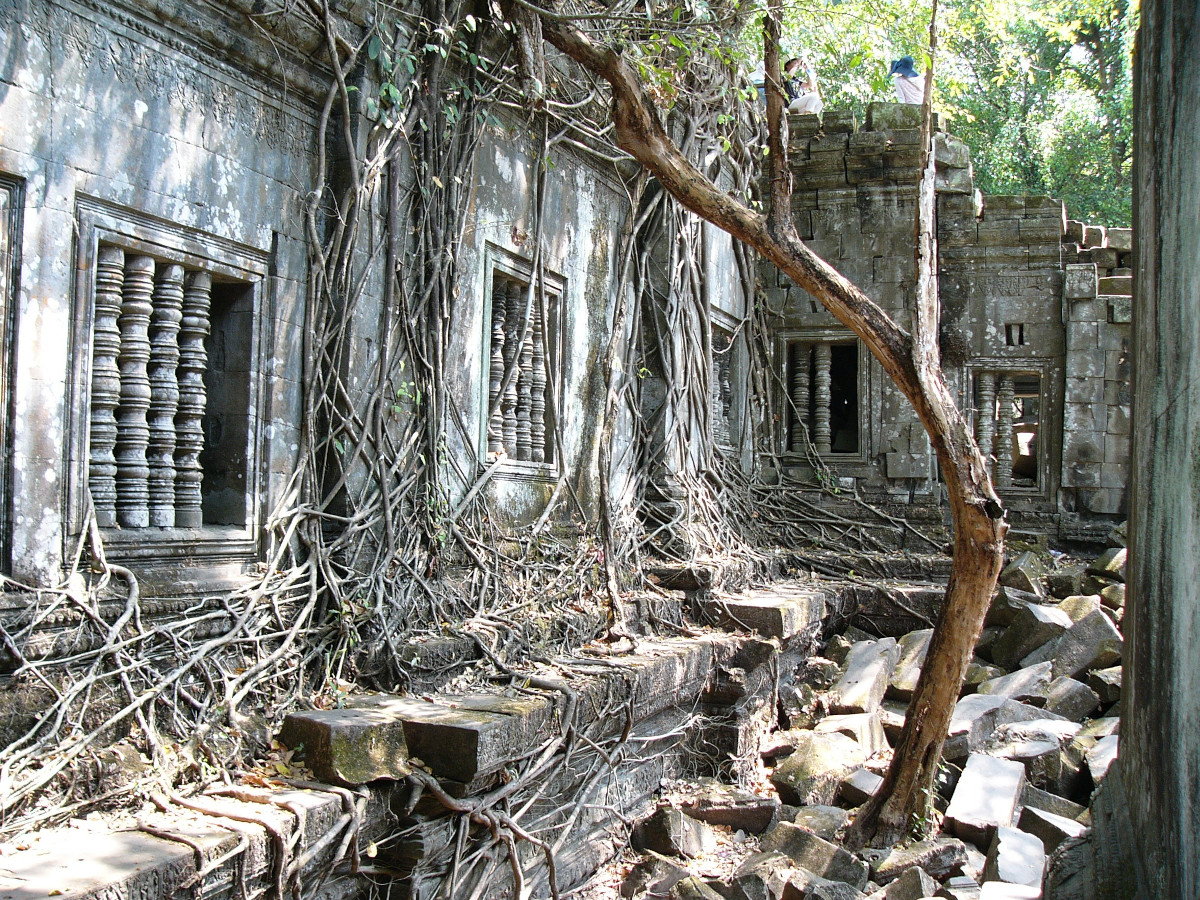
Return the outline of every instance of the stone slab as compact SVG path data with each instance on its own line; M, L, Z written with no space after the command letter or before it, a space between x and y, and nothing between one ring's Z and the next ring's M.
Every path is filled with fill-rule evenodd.
M795 590L785 592L777 590L755 592L749 598L713 598L700 601L702 615L724 629L751 631L767 637L774 637L786 640L802 633L822 618L825 612L826 594L817 588L805 591Z
M792 823L781 822L763 836L760 843L763 850L784 853L798 865L823 878L847 883L860 891L866 886L869 871L867 864L835 844L820 837Z
M899 654L897 642L890 637L875 641L862 641L855 644L848 655L842 676L829 693L830 711L836 713L857 713L868 712L879 707L895 667Z
M980 754L971 754L945 814L945 826L958 837L982 848L990 845L998 827L1010 827L1013 823L1025 778L1025 769L1021 763Z
M857 741L860 746L869 756L890 748L882 725L881 710L877 708L871 712L835 715L828 716L817 723L813 730L818 733L830 733L835 732L847 735Z
M986 881L998 881L1040 888L1045 865L1045 850L1040 838L1015 828L999 826L989 849L984 874Z
M840 787L839 796L841 801L852 807L860 806L876 794L881 789L884 779L877 774L865 768L859 768L844 779Z
M1062 676L1075 677L1086 671L1110 667L1121 660L1123 649L1123 638L1111 620L1103 611L1098 610L1089 614L1069 628L1061 637L1055 654L1053 674L1056 678Z
M1016 614L1007 629L990 648L993 661L1007 669L1016 669L1024 657L1049 641L1057 637L1073 625L1068 615L1057 608L1046 606L1029 606Z
M1052 853L1065 839L1082 837L1088 830L1088 826L1073 819L1032 807L1024 807L1020 815L1019 826L1022 831L1035 836L1041 840L1046 853Z
M842 779L855 768L865 763L867 755L862 747L854 740L841 733L818 734L810 731L799 732L794 742L796 750L778 765L771 774L771 781L783 801L795 805L832 805Z
M1066 676L1060 676L1051 683L1046 693L1044 707L1047 711L1055 713L1075 722L1082 722L1084 718L1093 713L1100 704L1100 698L1097 692L1087 685Z
M911 868L920 867L936 879L944 878L961 867L967 859L967 847L960 839L944 836L933 840L922 841L881 851L864 851L868 856L872 879L882 885L886 885Z
M896 666L886 691L886 696L900 700L910 700L916 687L928 650L933 631L932 629L923 629L905 634L899 641L899 654Z
M284 720L279 737L280 742L298 753L319 780L340 785L360 785L379 779L400 779L411 773L402 719L385 710L368 707L300 711L289 714Z
M1051 680L1052 663L1048 661L1034 666L1020 669L1010 674L989 680L979 684L976 690L978 694L993 695L1024 702L1029 701L1044 702Z
M849 814L846 810L835 806L816 805L800 808L791 821L795 824L808 830L829 841L835 841L839 832L846 823Z

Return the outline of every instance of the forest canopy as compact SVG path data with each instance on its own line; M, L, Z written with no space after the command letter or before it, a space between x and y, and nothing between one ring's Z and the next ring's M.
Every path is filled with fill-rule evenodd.
M945 0L939 4L940 33L934 102L949 130L970 144L978 185L985 193L1047 195L1066 200L1069 216L1098 224L1128 226L1130 221L1132 77L1131 51L1138 20L1138 0ZM924 72L930 0L815 0L784 8L784 55L806 54L816 67L826 105L861 108L870 101L894 98L887 72L890 61L908 54ZM745 42L748 48L761 39L757 28L750 28Z

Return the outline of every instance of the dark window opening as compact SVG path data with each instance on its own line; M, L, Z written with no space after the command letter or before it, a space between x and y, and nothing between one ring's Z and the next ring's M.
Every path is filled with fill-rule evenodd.
M788 368L789 412L788 449L795 454L803 452L807 442L811 442L818 454L859 454L861 445L859 350L857 342L795 341L788 344Z
M1006 325L1006 342L1008 346L1023 346L1025 343L1025 329L1023 323L1011 323Z
M729 333L721 328L714 326L712 334L711 402L713 439L717 445L730 449L733 445L731 419L732 421L732 342Z

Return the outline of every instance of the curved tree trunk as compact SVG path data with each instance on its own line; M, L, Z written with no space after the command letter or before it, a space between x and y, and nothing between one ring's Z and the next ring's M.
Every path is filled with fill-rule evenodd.
M646 167L682 205L755 249L826 306L835 317L858 335L910 403L927 431L941 467L954 521L954 559L946 598L883 791L856 821L857 841L890 844L907 834L915 816L925 810L953 708L964 680L1000 568L1006 524L983 459L966 422L955 405L938 364L936 307L918 311L916 339L899 326L869 297L811 251L798 237L790 215L791 173L786 160L786 121L780 87L777 9L766 20L767 109L770 132L770 218L756 212L719 189L686 158L668 136L633 67L615 50L598 44L567 20L546 15L542 33L554 46L611 85L616 144Z

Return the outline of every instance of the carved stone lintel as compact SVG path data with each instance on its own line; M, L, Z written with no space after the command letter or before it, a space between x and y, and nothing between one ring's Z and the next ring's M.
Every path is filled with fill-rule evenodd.
M121 338L118 362L120 373L120 402L117 413L117 437L114 450L116 462L116 510L118 525L128 528L145 528L149 525L147 448L149 433L146 416L152 394L146 367L150 357L149 324L153 309L152 300L155 262L148 256L127 257L125 268L121 312L118 324Z
M181 265L168 264L159 266L153 298L153 310L149 331L151 349L148 367L151 395L147 419L149 432L147 454L149 473L149 523L156 527L175 527L175 483L176 417L180 396L176 372L180 357L178 338L182 316L184 271Z
M187 275L184 289L179 344L178 388L179 400L175 421L176 440L175 449L175 525L180 528L199 528L202 524L202 470L198 459L205 443L202 422L207 402L203 376L207 366L205 339L210 330L211 277L208 273L197 272Z
M97 257L95 283L92 355L89 464L88 482L99 527L110 528L116 526L116 482L117 466L114 451L117 435L116 411L120 403L121 377L117 362L121 344L121 333L117 323L121 313L125 260L121 248L102 246Z

